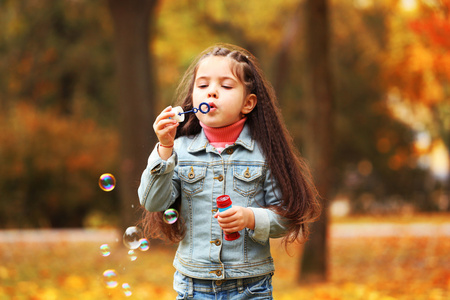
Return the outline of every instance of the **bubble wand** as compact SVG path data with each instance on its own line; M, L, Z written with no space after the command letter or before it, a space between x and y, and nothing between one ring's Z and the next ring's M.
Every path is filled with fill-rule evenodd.
M174 107L173 110L175 112L175 116L172 118L174 119L178 122L182 122L185 120L185 116L184 115L191 112L196 113L199 111L204 114L208 113L209 112L211 108L209 104L205 102L201 102L198 108L194 107L191 110L184 112L182 107L180 106ZM202 109L203 105L207 107Z

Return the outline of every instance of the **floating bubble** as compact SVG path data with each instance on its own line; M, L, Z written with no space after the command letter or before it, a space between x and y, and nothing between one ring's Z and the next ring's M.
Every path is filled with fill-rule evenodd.
M100 247L100 248L102 255L102 256L106 257L110 255L111 254L109 245L107 244L102 244Z
M141 251L147 251L149 248L149 241L145 238L141 238L140 241L140 245L139 247Z
M137 255L136 255L134 250L129 250L128 252L129 258L131 261L135 261L137 259Z
M106 285L107 288L113 288L117 287L118 284L117 279L117 274L115 270L113 269L109 269L105 271L104 271L103 275L104 281Z
M115 188L116 182L115 178L112 174L108 173L105 173L101 175L99 179L99 185L102 190L107 192L111 191Z
M133 250L138 248L139 247L141 242L140 239L141 239L143 234L141 229L137 227L133 226L127 228L123 236L123 242L126 247Z
M122 286L123 293L124 293L126 297L128 297L132 295L132 293L130 285L127 283L123 283Z
M164 214L163 219L164 217L164 222L168 224L174 224L178 219L179 214L177 210L172 208L165 210Z

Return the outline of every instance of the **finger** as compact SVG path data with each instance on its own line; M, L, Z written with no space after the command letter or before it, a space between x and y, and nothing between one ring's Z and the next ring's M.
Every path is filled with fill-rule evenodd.
M158 115L156 119L157 121L163 119L167 118L171 116L174 116L175 114L176 113L172 112L172 106L169 106L167 107Z
M236 213L236 209L232 207L233 208L231 208L219 213L220 217L225 218L231 217L232 216Z
M237 226L239 226L239 220L235 220L228 219L224 220L220 220L218 221L220 226L223 228L231 228Z
M169 113L172 109L172 106L169 106L167 107L161 112L159 116Z
M179 123L175 121L177 120L171 119L163 119L156 123L155 124L155 129L162 129L169 125L175 125Z
M223 233L231 233L239 231L243 229L245 227L235 226L234 227L230 227L225 229L223 228L221 229L225 232Z
M222 222L227 223L229 223L239 219L239 215L235 213L230 214L230 213L227 212L227 214L223 213L219 213L218 219Z
M229 234L240 231L241 230L235 229L231 229L229 230L223 230L225 234Z
M239 227L236 225L234 226L221 226L222 230L231 232L236 231L236 229Z
M162 141L162 139L166 140L170 140L173 141L175 136L176 130L179 125L180 124L176 123L174 124L169 124L162 128L157 130L155 130L156 135L157 135L159 140Z
M175 113L171 112L167 112L165 113L161 113L156 119L154 123L154 125L155 125L165 120L171 121L171 122L175 121L176 122L173 118L175 115Z
M158 132L168 127L168 126L172 126L177 127L179 123L174 120L170 119L165 119L158 122L156 122L153 126L154 131L158 134Z

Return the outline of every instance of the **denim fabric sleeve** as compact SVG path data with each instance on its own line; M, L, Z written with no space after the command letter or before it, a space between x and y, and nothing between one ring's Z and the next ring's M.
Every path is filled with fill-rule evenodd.
M266 211L266 209L249 207L253 212L254 214L255 221L255 225L254 230L248 230L250 238L259 243L264 245L269 238L270 230L270 222L269 215Z
M171 157L166 160L161 160L156 145L149 157L147 166L142 175L140 185L138 189L138 194L140 202L148 211L162 211L170 207L179 195L180 191L180 182L177 178L176 165L177 157L175 149Z
M276 238L283 237L287 231L288 226L288 221L270 209L266 208L250 207L254 213L255 221L255 226L254 230L249 230L249 236L256 242L263 244L267 243L270 238ZM265 206L275 206L280 204L281 193L269 171L268 171L264 182L265 200Z

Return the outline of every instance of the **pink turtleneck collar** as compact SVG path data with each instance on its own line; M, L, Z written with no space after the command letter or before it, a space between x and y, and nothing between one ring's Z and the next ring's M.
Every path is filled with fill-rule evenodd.
M221 150L227 146L225 145L230 145L235 143L241 132L247 119L245 116L244 118L240 120L235 123L228 126L217 128L210 127L200 122L200 124L203 129L205 134L211 145L213 145L216 149Z

